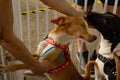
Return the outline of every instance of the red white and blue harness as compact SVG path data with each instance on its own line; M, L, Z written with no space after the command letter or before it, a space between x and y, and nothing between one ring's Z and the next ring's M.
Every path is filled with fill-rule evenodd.
M47 55L47 52L54 48L58 47L59 48L63 50L62 53L62 54L58 62L59 64L60 62L63 58L64 56L66 60L66 62L65 63L53 69L48 70L47 73L55 73L60 71L64 69L71 64L71 58L70 60L69 50L67 46L65 45L63 45L55 43L53 39L49 37L45 38L45 39L48 44L50 44L54 46L52 47L51 47L39 56L38 59L42 58L46 53Z

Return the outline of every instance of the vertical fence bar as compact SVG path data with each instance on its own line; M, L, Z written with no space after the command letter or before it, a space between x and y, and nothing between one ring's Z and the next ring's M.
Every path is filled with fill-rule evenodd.
M118 2L118 0L115 0L113 11L114 14L116 14Z
M39 31L39 20L40 22L39 17L39 11L38 13L39 9L39 4L38 6L39 0L35 0L36 8L36 25L37 37L37 42L38 44L40 40Z
M82 57L83 49L83 41L81 39L80 46L79 57L78 55L79 59L80 65L78 65L79 72L81 72L80 69L81 71L80 67L82 64L82 59L83 55Z
M13 10L14 14L13 12L14 16L14 32L17 37L22 40L23 40L23 36L22 31L23 33L22 26L22 18L21 13L20 0L15 1L17 0L13 0Z
M18 0L18 9L19 15L18 13L19 17L20 21L19 20L20 26L20 38L23 42L23 33L22 22L22 18L21 11L21 7L20 0Z
M103 12L104 14L107 10L108 0L105 0Z
M26 1L26 5L27 17L27 23L28 35L28 47L31 52L31 42L30 29L30 20L29 7L29 0L24 0Z
M74 0L75 4L74 8L76 8L76 5L78 5L78 0Z
M5 66L4 55L5 54L3 49L0 45L0 50L1 54L0 57L1 55L1 62L3 63L0 63L4 66ZM6 80L7 80L7 74L5 72L3 75L3 79Z
M98 4L97 1L99 0L95 0L94 4L93 11L96 11L97 5Z
M85 0L84 5L84 11L87 11L87 6L88 0Z
M49 20L48 15L48 6L46 6L46 34L48 34L48 18Z

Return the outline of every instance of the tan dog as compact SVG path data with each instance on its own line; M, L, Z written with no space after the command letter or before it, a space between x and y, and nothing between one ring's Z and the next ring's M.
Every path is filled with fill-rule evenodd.
M71 41L71 40L75 39L79 39L80 38L86 40L90 42L94 41L97 38L94 36L92 36L88 33L87 28L88 26L86 22L83 18L77 17L73 17L67 16L69 17L60 17L54 20L52 20L52 22L58 25L58 26L49 33L47 38L39 43L38 48L35 54L33 55L36 56L37 54L37 58L40 62L41 59L46 60L48 60L50 63L50 67L49 65L50 70L44 74L51 80L89 80L90 78L90 65L95 64L97 67L97 64L93 61L89 62L86 67L86 72L84 77L83 77L79 74L77 70L73 64L70 58L69 52L69 48L68 46ZM16 65L12 65L5 67L1 66L1 68L0 70L5 72L9 71L13 71L21 69L29 69L29 67L27 65L23 64L14 64ZM39 56L40 55L42 56Z

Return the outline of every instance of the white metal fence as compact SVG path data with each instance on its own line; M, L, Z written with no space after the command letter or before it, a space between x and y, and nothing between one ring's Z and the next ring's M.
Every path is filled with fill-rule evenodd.
M54 25L50 23L49 23L51 19L55 18L59 15L63 15L55 11L47 9L50 8L46 6L39 2L41 1L37 0L13 0L13 4L14 18L14 31L17 36L22 40L31 52L31 53L35 51L36 49L37 44L40 42L45 35L46 34L53 28L54 28ZM7 73L6 75L6 73L0 76L0 80L23 80L24 75L23 72L24 71L15 71L17 72ZM9 62L5 60L4 55L6 51L1 47L1 59L0 57L2 65L10 64L21 63L17 61L13 62ZM118 0L115 0L114 6L113 13L116 14L116 12ZM105 0L104 8L103 9L103 13L106 12L107 8L107 6L108 0ZM97 7L97 0L95 0L95 2L93 10L96 11ZM89 0L85 0L84 10L87 10L87 1ZM71 0L67 0L70 1L71 1L72 4L74 2ZM32 4L35 6L31 7L31 5ZM21 12L24 12L22 15ZM82 48L81 46L81 50L82 52ZM77 0L74 1L77 2ZM43 5L44 7L44 8L42 7ZM43 10L40 10L41 9ZM30 12L31 11L33 12ZM73 49L74 51L74 48Z

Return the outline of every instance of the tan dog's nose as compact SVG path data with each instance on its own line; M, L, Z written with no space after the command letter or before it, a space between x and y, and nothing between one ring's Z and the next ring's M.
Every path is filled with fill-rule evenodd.
M83 39L89 41L87 42L92 42L98 38L94 35L92 35L88 33L87 33L85 34L84 34L81 36Z
M90 39L87 41L91 42L97 39L98 38L94 35L92 35Z

